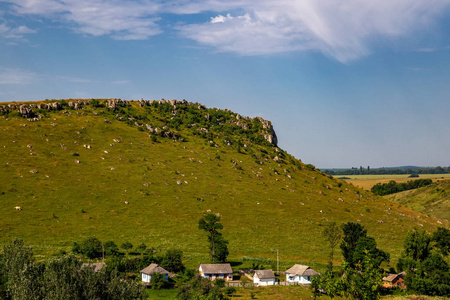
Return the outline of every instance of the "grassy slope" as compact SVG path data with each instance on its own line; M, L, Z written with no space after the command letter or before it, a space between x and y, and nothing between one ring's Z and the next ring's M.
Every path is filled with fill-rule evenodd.
M262 159L265 151L272 157L279 153L275 147L254 145L244 149L247 153L238 153L236 147L223 144L218 148L210 147L208 140L194 135L187 129L180 130L188 141L180 143L160 137L157 143L152 142L147 133L114 118L114 114L93 115L90 107L82 111L72 111L70 115L52 111L42 121L30 122L18 117L0 118L1 137L0 142L0 243L19 236L35 246L38 255L48 255L60 249L70 250L72 243L94 235L104 241L113 240L119 244L128 240L136 245L142 242L161 250L173 247L182 249L186 254L188 266L207 260L207 244L205 235L197 229L197 221L207 209L221 214L225 237L229 240L230 257L235 258L245 255L275 258L279 248L281 260L325 262L328 256L328 250L319 234L328 221L345 222L361 222L377 240L381 248L389 252L394 260L399 256L406 232L420 223L428 230L433 231L438 226L437 219L426 216L307 168L302 164L301 170L290 162L287 154L285 163ZM22 211L14 210L15 205L22 206ZM84 148L84 144L92 145L91 149ZM36 175L29 170L39 170ZM252 157L250 150L259 158ZM76 151L80 156L71 156ZM239 169L232 163L237 161ZM442 221L448 228L449 222ZM120 143L112 142L118 138Z
M370 191L372 187L378 183L382 184L387 183L392 180L396 181L397 183L401 183L413 180L420 179L431 179L435 181L443 179L450 179L450 174L420 174L420 178L410 178L408 174L400 174L402 175L394 174L392 175L389 174L385 175L352 175L344 176L336 175L335 178L343 177L347 177L351 179L345 179L345 181L359 187Z
M406 191L386 196L389 199L397 202L403 205L420 212L426 214L439 218L447 220L450 220L450 180L441 180L428 186L413 190Z

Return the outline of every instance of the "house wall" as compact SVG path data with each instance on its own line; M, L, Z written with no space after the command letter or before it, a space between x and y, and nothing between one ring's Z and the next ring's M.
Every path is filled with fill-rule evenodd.
M275 279L259 279L258 277L254 276L254 280L253 281L254 283L259 285L262 286L274 285L275 283Z
M289 282L297 282L300 284L311 284L312 276L302 276L291 274L286 274L286 281Z
M148 274L142 273L142 282L150 283L151 279L151 274ZM165 279L168 280L168 274L165 274Z
M151 280L151 275L149 274L142 273L142 282L144 282L149 283Z

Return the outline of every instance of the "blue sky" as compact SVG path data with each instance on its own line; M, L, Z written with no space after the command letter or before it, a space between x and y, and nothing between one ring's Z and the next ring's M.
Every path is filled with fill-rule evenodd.
M10 0L0 2L0 101L38 100L67 98L184 99L211 107L228 108L244 115L261 116L272 121L279 139L279 146L303 161L321 168L363 166L375 167L409 165L430 166L450 166L450 0L444 0L299 0L295 1L239 0L218 1L214 0Z

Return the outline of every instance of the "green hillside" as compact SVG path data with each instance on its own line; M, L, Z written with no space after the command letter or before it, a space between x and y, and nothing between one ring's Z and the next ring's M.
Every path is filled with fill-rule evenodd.
M399 203L412 209L428 215L450 221L450 180L440 180L428 186L417 189L394 194L385 197Z
M160 250L176 247L185 251L188 265L208 258L207 238L197 227L198 219L209 210L222 216L224 238L229 240L230 259L248 255L275 259L278 248L281 260L325 262L328 256L328 248L319 234L327 222L361 222L378 241L380 248L389 252L394 261L398 258L406 232L417 225L433 232L437 226L449 226L449 222L426 216L324 174L303 163L276 146L276 137L269 122L258 118L246 118L227 110L209 109L201 105L182 101L110 101L100 99L88 101L66 100L28 103L20 108L20 103L5 104L0 111L0 214L0 244L18 236L34 246L38 255L47 256L61 249L69 251L73 242L93 235L104 241L113 240L118 244L128 240L137 245L143 242Z

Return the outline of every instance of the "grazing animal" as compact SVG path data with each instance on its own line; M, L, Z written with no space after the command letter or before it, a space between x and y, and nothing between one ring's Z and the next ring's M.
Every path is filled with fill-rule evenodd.
M22 210L20 206L16 206L15 209L21 211Z

